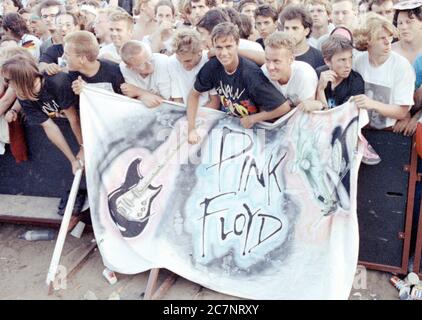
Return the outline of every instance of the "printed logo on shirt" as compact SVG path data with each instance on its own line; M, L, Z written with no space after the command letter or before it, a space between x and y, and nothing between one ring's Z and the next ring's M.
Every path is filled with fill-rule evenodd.
M220 80L220 86L216 90L220 97L220 101L222 106L222 111L229 113L235 116L242 117L252 114L257 112L257 107L252 104L249 99L243 100L238 101L246 89L244 89L240 92L238 87L235 91L232 86L228 85L223 85Z
M365 82L365 93L368 98L387 104L390 104L391 88L384 86L367 82ZM384 116L373 110L369 110L368 112L370 119L370 125L377 129L382 129L387 127L387 118Z
M328 108L331 108L329 109L336 107L336 103L334 98L329 98L327 102L328 106Z
M42 111L50 117L52 118L57 116L60 111L60 108L58 104L53 100L50 101L52 102L43 102L43 103L41 107Z

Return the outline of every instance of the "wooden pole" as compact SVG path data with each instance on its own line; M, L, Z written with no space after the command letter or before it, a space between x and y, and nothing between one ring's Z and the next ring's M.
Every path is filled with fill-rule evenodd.
M52 285L55 279L61 255L71 219L74 206L82 175L83 169L78 169L75 174L65 211L61 224L53 254L46 280L47 285L49 288L49 295L52 291Z
M145 293L144 298L144 300L151 300L154 293L154 291L157 281L160 268L154 268L152 269L151 270L149 276Z

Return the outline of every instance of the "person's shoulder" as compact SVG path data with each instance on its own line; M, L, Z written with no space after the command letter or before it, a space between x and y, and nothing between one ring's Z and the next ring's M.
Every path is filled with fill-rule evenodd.
M113 43L108 43L110 44L107 44L100 48L100 53L102 52L106 52L114 49L115 48Z
M394 51L392 51L389 59L391 64L392 65L394 66L399 70L404 67L411 67L411 65L407 58Z
M119 64L118 64L115 62L111 61L107 59L100 59L98 60L100 63L101 67L106 69L109 70L116 70L116 69L120 70Z
M301 72L308 72L312 73L315 72L314 68L308 63L307 62L295 60L292 64L294 70L298 70ZM325 66L326 68L326 65L316 68L318 69Z
M249 71L261 71L261 69L256 63L249 59L244 57L239 56L239 64L242 69L246 69Z
M239 39L239 49L250 50L252 50L262 52L264 51L263 47L259 43L245 39Z
M172 55L168 57L168 60L169 64L174 64L178 62L176 55L177 54L172 54Z
M55 48L58 50L63 49L63 44L54 44L50 47Z
M47 54L50 53L50 54L52 53L63 52L63 45L61 44L55 44L51 45L51 46L47 48L46 52Z
M311 80L313 81L317 80L318 76L316 71L309 63L302 61L293 61L292 66L292 77L298 81L303 81L307 82Z
M51 75L44 75L46 84L49 86L61 86L70 83L71 80L71 76L69 74L62 72L58 72L57 74Z
M157 53L153 53L152 56L155 64L159 65L159 66L163 65L167 65L169 61L169 56L165 55L166 54Z
M319 56L323 56L322 55L321 51L311 46L309 46L309 48L307 52L304 54L310 54Z
M169 57L169 56L166 55L161 53L153 53L152 55L154 60L155 59L161 61L168 61Z
M223 66L221 64L216 57L211 57L206 63L205 61L203 68L218 68L218 69Z
M369 62L368 56L368 52L366 51L359 51L358 50L359 54L356 54L354 51L354 57L354 61L357 65L358 63L360 64Z
M415 65L417 64L422 65L422 54L418 54L420 55L417 55L415 59L413 64Z
M360 73L354 70L351 70L349 77L351 79L354 81L359 80L364 81L363 78Z
M183 69L182 65L178 59L177 60L176 54L174 54L168 57L168 67L172 72L176 72L180 71L181 67ZM175 73L174 76L177 76Z

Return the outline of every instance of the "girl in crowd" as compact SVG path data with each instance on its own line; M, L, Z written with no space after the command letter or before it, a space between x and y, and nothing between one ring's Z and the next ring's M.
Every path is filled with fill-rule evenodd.
M53 76L49 77L40 73L34 59L29 58L25 55L17 55L7 60L2 64L1 73L4 82L15 91L20 105L21 106L29 124L37 125L41 125L50 141L57 146L70 162L73 173L83 166L83 159L82 138L79 117L75 108L77 100L71 89L71 83L67 74L61 72ZM55 116L61 112L64 113L81 148L75 156L61 131L51 118ZM17 114L20 110L15 106L9 111Z

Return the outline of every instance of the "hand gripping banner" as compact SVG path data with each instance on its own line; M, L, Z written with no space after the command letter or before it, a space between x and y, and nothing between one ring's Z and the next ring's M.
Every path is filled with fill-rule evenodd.
M92 220L96 238L105 265L116 272L128 274L143 272L152 268L165 268L204 287L235 296L253 299L347 299L351 290L358 259L358 228L356 210L357 175L363 146L359 138L364 121L359 119L359 111L351 102L329 111L310 113L294 111L272 124L258 124L252 129L243 129L238 119L217 111L203 108L198 111L197 126L202 142L191 146L187 141L186 107L165 103L156 108L146 108L141 102L98 89L85 87L81 95L81 116L86 162L86 173Z

